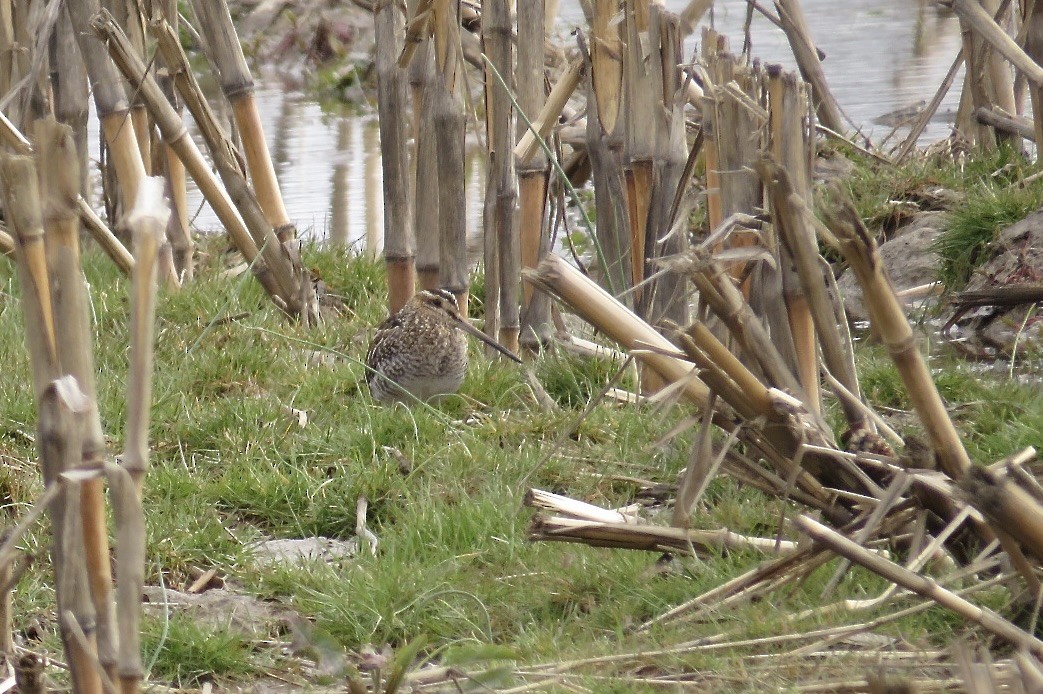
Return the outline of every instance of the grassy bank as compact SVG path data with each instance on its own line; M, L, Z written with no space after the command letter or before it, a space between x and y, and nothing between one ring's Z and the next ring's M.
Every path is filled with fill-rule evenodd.
M1043 180L1034 179L1025 185L1021 182L1036 171L1036 167L1019 152L1007 145L989 153L976 153L973 158L938 154L912 157L898 166L875 159L842 145L836 153L852 161L849 174L840 179L840 185L850 194L860 214L871 228L880 230L885 238L920 212L943 211L947 213L945 228L935 247L941 258L938 277L952 290L961 290L974 268L991 258L991 244L1000 230L1043 207Z
M184 590L198 574L214 568L232 592L258 598L274 615L256 631L192 612L147 610L145 656L155 681L191 686L206 680L243 684L274 677L299 685L339 680L337 667L322 677L308 662L337 663L367 646L396 649L422 639L424 657L474 673L489 669L497 683L524 683L516 671L537 663L660 649L660 653L582 668L579 681L599 690L636 691L641 677L679 672L708 686L747 691L802 679L828 678L859 664L791 659L763 665L753 654L791 650L777 643L706 650L673 647L717 634L727 641L782 635L871 619L911 604L903 598L857 615L841 611L793 619L800 611L823 605L819 592L836 569L833 562L765 603L745 604L718 611L705 620L635 633L632 627L755 566L764 557L742 552L702 560L682 559L660 566L655 554L527 542L522 496L531 485L610 508L631 503L647 483L672 483L687 461L691 429L667 442L660 441L689 411L600 403L582 420L579 414L615 371L615 365L550 354L534 363L536 375L562 408L548 413L538 405L517 366L484 360L474 348L472 369L460 394L435 407L382 407L368 397L361 364L372 327L383 317L382 270L373 261L311 249L308 259L348 308L311 331L284 321L248 277L220 277L222 256L212 243L198 282L159 301L152 428L153 465L146 482L149 585ZM7 525L19 518L42 491L34 453L35 421L13 265L0 264L0 485ZM1035 392L947 363L942 392L956 405L975 458L985 463L1025 445L1043 446L1043 403ZM112 452L122 449L129 286L103 257L86 254L97 345L101 412ZM21 544L36 559L15 592L16 630L28 648L60 658L47 553L49 534L41 522ZM718 478L695 517L695 525L771 537L795 507ZM322 537L352 539L358 497L369 499L368 526L380 538L377 554L291 566L259 563L250 549L264 539ZM882 627L878 633L923 648L945 647L964 627L934 608ZM908 408L899 381L883 355L868 347L859 356L867 393L875 403L898 409ZM828 601L874 596L885 587L880 579L853 568ZM293 655L287 613L310 623L302 655ZM988 597L1000 608L1006 594Z

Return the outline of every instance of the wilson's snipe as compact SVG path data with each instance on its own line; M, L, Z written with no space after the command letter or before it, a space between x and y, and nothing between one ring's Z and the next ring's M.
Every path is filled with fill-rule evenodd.
M366 356L367 378L374 399L383 402L403 401L410 402L415 398L425 401L433 397L457 392L464 379L468 363L467 343L464 333L469 333L516 361L521 361L516 356L474 327L460 313L457 301L451 292L442 289L420 291L397 313L386 320L378 327Z

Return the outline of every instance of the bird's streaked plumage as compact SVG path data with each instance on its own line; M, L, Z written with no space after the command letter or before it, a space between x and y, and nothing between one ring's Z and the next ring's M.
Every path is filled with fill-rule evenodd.
M402 309L379 325L369 348L366 359L368 385L375 400L386 403L395 401L412 402L414 398L425 401L435 397L457 392L464 379L468 364L466 333L471 333L515 360L517 357L473 327L460 313L458 304L453 294L445 289L421 290L410 299Z

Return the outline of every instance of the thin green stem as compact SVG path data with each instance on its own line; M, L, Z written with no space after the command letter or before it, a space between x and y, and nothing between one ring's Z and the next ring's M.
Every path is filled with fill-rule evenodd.
M524 112L499 71L485 53L480 55L494 75L501 86L510 99L516 111L525 123L527 128L531 131L552 165L554 170L567 189L573 201L578 208L585 226L590 236L597 260L607 282L609 291L616 297L617 291L613 282L606 258L597 239L593 225L575 189L553 151L539 134L535 128L532 122Z

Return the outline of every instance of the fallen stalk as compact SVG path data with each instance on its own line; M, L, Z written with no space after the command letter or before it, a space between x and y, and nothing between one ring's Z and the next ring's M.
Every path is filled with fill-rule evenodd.
M841 534L805 516L799 516L794 521L799 529L816 542L892 582L928 599L970 621L1016 646L1025 648L1038 657L1043 656L1043 642L987 608L977 606L953 592L939 586L934 580L911 571L867 550Z

